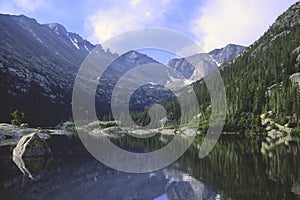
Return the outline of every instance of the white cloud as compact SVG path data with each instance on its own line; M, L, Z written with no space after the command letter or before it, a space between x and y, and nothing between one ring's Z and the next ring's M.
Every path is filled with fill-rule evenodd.
M29 14L41 8L45 8L46 5L45 0L2 0L4 1L0 1L0 11L1 13L18 14Z
M12 1L15 5L16 6L22 10L24 11L31 12L36 10L37 9L45 6L45 1L43 0L12 0Z
M136 7L138 4L142 2L142 0L131 0L130 3L130 4L132 7Z
M196 37L207 51L211 50L215 48L222 47L230 43L235 43L245 45L249 45L256 40L266 31L273 21L277 18L278 14L283 12L291 5L298 0L252 0L248 1L236 0L209 0L200 8L199 13L200 15L194 20L192 20L191 27L191 31Z
M95 43L101 43L115 35L128 31L135 29L142 28L155 25L159 27L159 22L163 17L164 13L171 1L169 0L160 1L146 0L132 0L129 2L120 0L116 3L112 4L107 8L101 7L98 11L87 18L86 23L86 27L90 33L90 35L88 39Z

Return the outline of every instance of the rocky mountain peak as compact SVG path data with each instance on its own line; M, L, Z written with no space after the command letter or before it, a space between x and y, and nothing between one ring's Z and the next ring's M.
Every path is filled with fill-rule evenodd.
M50 24L45 24L45 26L49 27L52 31L58 35L67 35L68 32L67 32L66 28L62 25L58 23L48 23Z
M300 25L300 3L299 1L293 5L285 12L280 16L277 19L271 27L272 30L280 30L284 28L289 28L293 27L297 25Z
M150 57L137 51L133 50L130 51L122 55L122 58L125 59L126 59L126 61L130 63L130 62L141 65L141 64L152 63L158 63L157 61Z
M279 16L271 26L264 34L264 35L250 46L247 51L251 51L251 56L254 57L263 52L269 48L273 41L280 39L278 38L283 38L289 35L294 32L295 29L300 26L300 2L296 2L298 3L293 4L289 9Z
M243 51L246 47L239 45L231 44L229 44L223 48L212 50L214 51L209 52L209 55L216 61L219 66L228 62L235 58L239 54Z
M14 15L2 14L10 17L11 17L15 20L21 22L30 22L37 23L36 19L28 17L22 14L20 15Z

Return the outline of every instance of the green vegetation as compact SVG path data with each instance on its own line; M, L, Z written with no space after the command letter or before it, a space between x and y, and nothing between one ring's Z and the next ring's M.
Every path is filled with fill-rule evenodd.
M20 110L15 110L15 111L11 113L11 115L13 118L11 121L11 122L13 125L17 125L20 126L25 118L25 114L24 113L19 111Z
M291 136L295 138L300 138L300 127L296 127L298 128L293 128L291 132Z
M291 81L290 77L294 74L300 72L300 63L296 61L299 54L295 49L300 46L300 26L298 25L291 28L286 26L285 29L271 29L260 39L239 56L236 60L221 67L221 74L226 88L227 104L227 113L224 131L238 131L261 132L260 115L272 110L272 119L282 125L287 123L292 127L299 127L300 115L300 99L299 86ZM208 99L209 95L203 80L194 84L194 88L196 92L200 102L204 103L199 112L206 113L206 109L209 102Z
M239 56L234 60L220 67L220 72L224 82L226 92L227 104L227 110L224 131L229 132L254 132L261 133L265 131L261 124L260 115L266 113L275 122L283 126L287 124L291 128L300 127L300 90L298 82L298 77L300 70L300 63L299 59L300 53L300 26L298 17L298 11L290 10L297 20L288 16L292 14L290 12L279 17L277 22L256 42L248 48ZM200 80L192 85L197 96L200 107L196 114L192 113L181 113L181 107L178 105L190 105L190 98L176 100L173 96L162 103L167 111L169 125L176 127L183 122L190 122L199 112L200 114L198 129L202 131L206 131L210 120L210 96L204 80ZM133 117L135 121L143 125L149 122L147 111L140 113L134 113Z

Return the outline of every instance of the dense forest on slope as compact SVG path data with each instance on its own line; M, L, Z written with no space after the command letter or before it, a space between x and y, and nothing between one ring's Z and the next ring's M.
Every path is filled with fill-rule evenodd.
M263 132L260 115L265 113L270 118L279 124L288 126L292 128L299 127L300 115L300 92L299 88L300 82L300 1L289 8L285 13L281 15L263 36L257 41L245 50L236 58L220 67L220 72L224 82L226 92L227 104L226 123L225 121L224 131L235 132ZM203 78L192 85L198 98L199 104L200 122L197 128L205 132L209 123L209 117L211 112L210 103L210 96ZM180 117L191 119L188 113L180 113L180 106L171 98L162 103L169 114L171 124L177 126L179 122ZM133 114L133 118L141 124L146 124L150 121L147 117L147 111L141 114ZM188 99L185 103L189 104Z
M269 113L269 116L279 123L283 125L287 123L291 127L299 126L300 104L299 82L300 74L300 14L300 3L298 2L276 20L276 21L264 35L234 60L226 64L221 67L221 74L226 88L227 102L227 113L225 131L249 130L256 131L261 126L259 116L263 113ZM205 86L204 82L198 82L193 85L199 97L206 97ZM206 106L200 112L207 112Z
M259 132L263 131L260 116L265 114L279 124L288 126L291 128L299 127L300 119L300 94L299 90L300 80L300 2L297 2L278 18L264 35L232 61L224 64L220 67L220 72L224 82L226 92L227 104L227 110L224 131L235 132ZM191 122L204 132L208 127L211 110L210 101L210 96L204 81L202 79L192 84L198 98L199 106L199 124L191 113L181 113L180 106L185 105L190 105L189 99L182 100L180 105L174 95L160 103L166 108L167 119L167 126L178 127L180 120ZM142 112L132 112L131 115L134 121L140 125L145 125L149 123L150 119L148 114L149 108ZM113 115L109 114L102 119L111 120Z

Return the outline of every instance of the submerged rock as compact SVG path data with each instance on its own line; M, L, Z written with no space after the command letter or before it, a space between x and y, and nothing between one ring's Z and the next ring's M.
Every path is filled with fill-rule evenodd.
M13 150L13 156L20 157L37 156L48 155L52 152L51 151L48 145L45 140L39 137L37 133L33 133L22 137L15 148Z
M50 161L49 157L41 156L30 157L26 157L22 158L22 157L13 156L13 160L23 174L27 176L31 179L36 181L43 177L46 171Z

